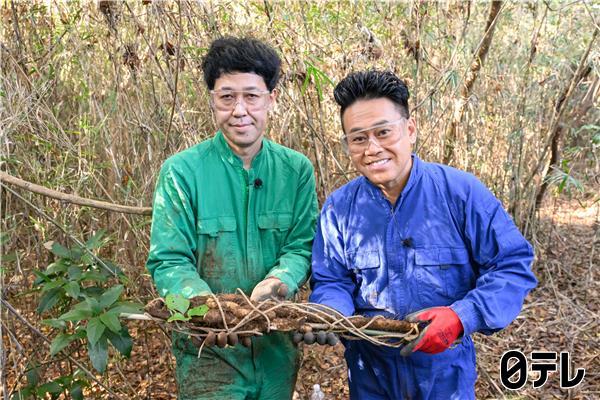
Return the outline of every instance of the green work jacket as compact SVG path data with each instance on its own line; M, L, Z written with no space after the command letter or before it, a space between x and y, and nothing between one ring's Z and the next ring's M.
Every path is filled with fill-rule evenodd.
M155 190L149 257L146 265L161 296L171 293L190 297L211 293L230 293L239 288L249 295L258 282L270 276L277 277L288 286L291 295L303 284L308 275L316 218L318 211L313 166L304 155L265 139L249 170L244 169L241 159L235 155L219 130L215 136L167 159L161 169Z

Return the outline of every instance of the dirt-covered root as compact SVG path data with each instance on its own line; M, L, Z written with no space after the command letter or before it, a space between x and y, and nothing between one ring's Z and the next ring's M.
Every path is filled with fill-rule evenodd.
M363 328L382 331L390 332L405 333L413 331L415 328L415 324L406 321L387 319L379 316L371 318L360 316L351 316L349 319L356 328Z
M156 298L151 301L145 306L144 311L151 316L155 318L166 320L170 317L170 313L167 308L162 298Z
M332 328L344 330L350 327L361 328L391 332L410 332L415 325L404 321L386 319L382 317L369 318L361 316L353 316L346 319L338 313L332 310L323 310L319 304L266 301L259 303L251 301L246 297L240 294L222 294L214 296L198 296L190 299L190 308L206 305L209 310L202 316L193 316L190 321L194 325L218 329L231 328L237 324L242 323L244 329L251 330L267 330L271 328L284 331L297 330L309 323L332 325ZM171 314L162 298L151 301L145 308L146 312L153 317L167 320Z

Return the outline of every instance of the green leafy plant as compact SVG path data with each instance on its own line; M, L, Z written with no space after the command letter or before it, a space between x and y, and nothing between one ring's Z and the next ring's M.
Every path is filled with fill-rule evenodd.
M42 294L37 310L39 314L49 312L57 308L58 317L42 320L43 323L61 331L52 341L50 353L52 357L74 342L87 341L88 354L94 368L101 373L105 371L108 360L108 347L109 343L125 357L129 357L133 343L126 326L121 325L119 318L121 313L138 313L143 308L141 304L121 300L124 289L123 285L127 280L121 270L114 264L106 260L101 260L91 251L99 249L103 242L104 231L100 231L87 241L84 248L79 247L67 248L55 242L48 243L47 247L58 258L43 271L36 271L35 285L39 286ZM118 284L111 284L111 278L118 280Z
M13 393L10 400L18 400L36 398L43 398L58 399L62 395L66 398L77 400L84 400L83 389L89 385L89 382L85 379L85 375L82 371L78 369L72 374L64 375L45 383L40 383L41 372L39 364L35 363L29 365L26 373L27 385L17 392Z
M171 317L166 322L179 321L188 321L195 316L203 316L207 313L209 309L207 305L201 305L196 307L190 308L190 301L179 294L168 294L165 299L165 303L168 309L171 313Z

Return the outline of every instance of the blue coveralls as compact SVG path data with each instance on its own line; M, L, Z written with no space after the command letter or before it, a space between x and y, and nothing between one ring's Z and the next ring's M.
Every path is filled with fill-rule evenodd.
M494 195L472 175L447 166L424 162L413 154L413 165L406 186L393 207L381 191L364 177L356 178L330 195L323 206L313 247L312 272L310 301L325 304L348 316L356 314L402 319L408 314L428 307L449 306L457 313L463 325L464 335L460 344L439 354L416 352L406 358L399 356L399 350L375 346L363 341L347 341L345 355L349 370L349 383L351 399L474 399L474 385L477 378L474 346L469 334L476 332L490 334L507 326L520 312L525 296L538 283L531 270L533 250Z

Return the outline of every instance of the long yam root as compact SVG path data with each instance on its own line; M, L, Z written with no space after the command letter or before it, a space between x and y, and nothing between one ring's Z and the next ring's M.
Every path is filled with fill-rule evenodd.
M190 308L206 305L209 310L202 316L192 316L187 322L177 321L177 329L195 335L195 342L203 341L208 345L215 344L219 346L242 344L249 345L251 336L268 333L272 330L291 332L314 333L318 343L325 342L328 334L336 334L351 339L363 339L382 346L398 347L418 336L422 326L404 321L388 319L378 316L371 318L360 316L345 317L334 310L320 304L284 302L270 300L258 303L252 301L242 294L223 294L216 296L201 296L190 299ZM146 313L157 319L166 320L172 315L162 299L154 299L145 308Z

